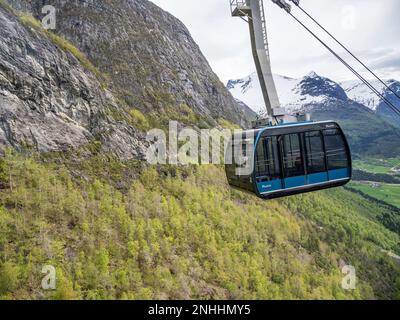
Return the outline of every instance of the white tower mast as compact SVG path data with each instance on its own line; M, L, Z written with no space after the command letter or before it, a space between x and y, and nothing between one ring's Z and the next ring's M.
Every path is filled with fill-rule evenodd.
M232 16L239 17L248 22L251 40L252 50L258 76L268 116L266 119L259 119L254 124L256 127L279 124L287 122L293 122L301 120L306 120L306 116L302 119L288 115L285 109L281 107L272 73L267 34L266 21L263 0L230 0ZM283 0L271 0L290 13L291 6Z

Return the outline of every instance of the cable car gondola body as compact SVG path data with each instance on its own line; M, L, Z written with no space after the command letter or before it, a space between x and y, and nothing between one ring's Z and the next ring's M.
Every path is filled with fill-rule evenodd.
M227 161L225 167L229 184L233 187L254 194L263 199L269 199L346 185L351 179L352 173L352 165L349 145L343 132L337 123L329 121L309 122L278 125L253 130L234 135L227 150L232 161ZM238 154L250 161L252 170L244 174L240 174L240 168L243 164L238 165ZM251 151L251 154L245 154Z

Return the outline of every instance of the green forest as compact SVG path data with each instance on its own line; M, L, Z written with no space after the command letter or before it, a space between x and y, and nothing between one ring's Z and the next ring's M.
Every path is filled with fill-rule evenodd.
M231 190L227 184L222 167L213 166L172 167L168 166L139 168L134 164L123 164L103 155L79 160L64 159L61 165L55 158L36 155L28 157L9 151L0 161L0 299L364 299L389 299L400 298L400 264L392 255L400 253L400 216L388 207L368 201L361 196L341 188L271 201L262 201L252 196ZM343 275L340 267L345 264L353 265L357 272L357 290L344 290L341 286ZM43 265L53 265L58 273L56 290L45 291L41 287ZM138 176L128 179L125 172L136 171ZM119 188L118 180L130 181Z
M22 140L17 143L9 132L10 143L2 145L0 159L0 300L35 299L141 300L154 299L334 299L346 300L377 299L400 299L400 210L398 206L398 189L386 185L398 183L399 175L390 170L400 164L395 157L399 148L393 129L369 113L350 122L345 111L343 123L358 160L355 164L358 180L369 184L373 181L385 183L382 197L354 185L274 200L264 201L229 187L223 166L211 165L167 166L149 166L138 154L125 161L104 147L120 141L110 138L129 129L135 142L144 140L144 132L153 127L166 128L169 120L177 120L182 126L239 128L235 109L226 109L234 100L214 74L199 78L205 72L191 61L198 47L186 52L188 41L184 33L176 33L179 24L149 10L132 15L122 6L122 16L129 22L119 27L120 15L112 17L107 10L87 11L74 7L66 12L72 16L82 15L78 21L66 16L65 20L75 28L87 23L76 38L43 30L37 19L11 9L5 1L0 0L1 9L15 26L20 21L32 39L25 46L17 36L3 52L12 62L12 50L31 53L42 43L42 50L52 48L49 64L53 65L61 51L72 62L61 71L54 67L55 86L42 92L50 97L48 106L26 104L43 93L28 98L25 78L38 78L38 74L4 74L12 85L8 97L21 92L20 114L5 121L12 124L21 116L24 122L32 119L24 113L29 107L40 125L53 110L53 90L59 90L72 110L83 94L89 100L87 108L96 108L89 91L80 82L95 77L108 96L114 94L119 107L104 100L104 110L98 106L98 113L89 112L87 127L96 132L81 149L60 144L54 149L41 149L23 142L24 134L14 128ZM178 56L173 50L169 62L190 63L183 66L185 83L214 85L193 89L194 95L205 94L196 110L190 103L193 97L175 97L178 80L172 82L174 91L163 89L166 65L148 54L165 57L157 48L177 47L178 40L181 47ZM101 43L94 42L93 48L108 51L112 42L117 53L108 55L100 50L96 58L78 50L77 40L84 40L79 49L92 48L83 36L101 34ZM342 271L345 265L355 266L356 286L354 290L345 290L342 285L345 275ZM56 271L56 285L53 291L42 287L44 266L53 266ZM77 63L83 66L79 87L73 89L66 72ZM149 28L151 15L170 29L171 39ZM112 32L105 38L102 30L92 28L105 25L105 16ZM72 126L76 121L65 114L52 122L63 121ZM364 162L365 154L389 158ZM142 43L147 38L151 40L144 48L130 47ZM183 76L170 66L174 80ZM29 61L26 56L18 66L22 70ZM55 129L44 135L50 142ZM116 6L117 2L103 1L103 5ZM125 64L141 62L146 68ZM221 104L219 114L210 111ZM133 37L118 39L118 33ZM326 120L331 114L316 115ZM138 147L127 142L126 149ZM49 129L43 124L38 133ZM21 76L21 83L16 82L15 76ZM42 115L35 108L44 107ZM155 42L157 50L149 52ZM93 130L103 126L105 132ZM371 139L368 130L377 135ZM39 62L45 64L44 57L40 57ZM57 1L65 5L73 2ZM10 145L16 148L2 150Z

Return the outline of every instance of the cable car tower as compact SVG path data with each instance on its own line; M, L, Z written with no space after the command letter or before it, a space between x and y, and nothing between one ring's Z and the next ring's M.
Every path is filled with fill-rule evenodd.
M267 34L266 18L264 9L263 0L230 0L231 10L232 16L241 18L248 23L250 32L252 51L263 96L266 108L267 117L263 119L257 119L252 125L257 128L260 127L300 121L309 121L309 115L300 115L292 116L288 114L285 109L281 107L272 73L268 39ZM282 0L271 0L290 13L291 6Z

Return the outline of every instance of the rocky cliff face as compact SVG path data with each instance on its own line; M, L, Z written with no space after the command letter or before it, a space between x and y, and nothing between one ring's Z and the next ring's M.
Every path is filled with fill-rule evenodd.
M340 85L329 79L318 75L314 72L312 72L303 78L298 85L297 89L300 95L309 95L313 97L317 97L322 96L329 98L335 98L339 100L347 100L348 98L344 90L340 86Z
M18 149L26 147L35 149L41 152L46 152L80 147L88 144L96 139L101 141L105 149L123 158L130 158L139 156L143 151L142 139L141 135L135 128L118 123L109 115L111 108L117 108L117 104L111 94L104 90L99 82L89 71L85 69L73 55L60 49L41 32L31 27L25 26L11 13L0 6L0 144L4 146L12 146Z
M144 112L166 112L171 108L187 106L206 119L212 125L216 124L215 119L223 117L235 123L247 124L244 110L232 97L214 73L187 29L178 19L146 0L93 1L89 0L73 1L54 0L50 1L37 1L11 0L14 6L32 13L37 18L43 17L41 10L44 4L53 5L57 10L57 22L55 32L66 38L86 54L96 67L109 76L111 86L115 94L130 107L139 109Z
M146 0L100 1L42 1L8 0L9 4L19 13L41 20L43 5L52 5L57 9L55 33L74 45L80 55L88 58L89 67L54 40L54 36L21 20L3 4L0 9L0 144L20 148L27 147L34 148L42 152L77 148L98 140L102 142L103 148L123 159L142 157L144 150L144 135L130 118L130 111L138 110L157 119L158 114L168 119L190 110L208 126L214 126L220 117L245 126L252 112L238 104L213 72L186 28L180 21Z

